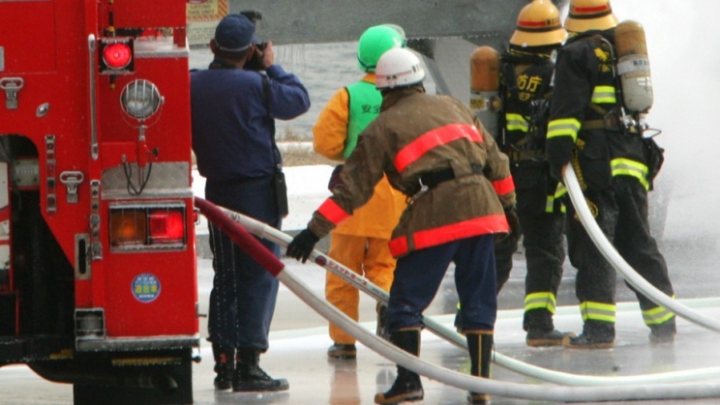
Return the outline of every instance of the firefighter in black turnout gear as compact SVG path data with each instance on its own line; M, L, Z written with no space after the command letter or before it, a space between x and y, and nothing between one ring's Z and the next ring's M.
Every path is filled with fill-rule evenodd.
M560 180L564 170L575 170L587 202L599 226L623 258L645 279L668 296L674 296L665 261L649 231L648 216L648 191L662 161L662 151L651 138L643 138L643 117L649 111L651 101L640 107L627 95L638 94L651 95L649 63L634 63L629 66L615 60L620 34L618 23L608 0L571 0L569 15L564 25L570 36L564 48L559 52L556 64L553 97L546 144L547 157L554 177ZM564 345L570 348L593 349L614 347L615 317L616 273L596 247L577 217L572 207L568 206L568 254L573 265L577 268L576 291L584 324L581 336L565 338ZM650 338L652 342L672 342L676 331L674 315L636 291L645 323L651 328ZM640 75L647 68L646 77L621 87L620 75L633 69ZM632 86L646 86L639 93Z
M550 0L534 0L520 11L517 21L517 28L510 40L509 48L500 58L500 91L502 103L499 130L497 141L501 149L510 159L511 172L516 185L517 209L522 233L527 267L523 327L526 332L526 343L533 347L560 346L567 333L556 330L553 321L557 293L562 276L565 253L563 245L564 229L564 206L559 198L563 194L564 186L558 191L558 181L551 177L544 150L547 122L551 98L554 54L566 39L567 33L562 27L558 9ZM496 247L496 255L507 256L509 262L518 244L516 239L512 247L502 240ZM498 279L507 280L509 274L499 275Z

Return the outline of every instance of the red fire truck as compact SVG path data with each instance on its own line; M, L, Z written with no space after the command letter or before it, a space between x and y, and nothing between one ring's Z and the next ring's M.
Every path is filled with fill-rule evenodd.
M0 0L0 365L23 363L48 380L73 384L74 404L192 404L191 370L199 335L194 215L191 185L191 145L189 103L189 54L186 38L186 3L178 0Z

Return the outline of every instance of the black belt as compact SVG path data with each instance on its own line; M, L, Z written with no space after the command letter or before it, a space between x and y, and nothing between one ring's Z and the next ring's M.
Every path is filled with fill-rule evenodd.
M450 167L436 171L422 173L419 178L419 182L421 186L427 186L428 189L432 189L441 183L456 178L454 170ZM475 174L483 174L482 167L477 165L471 165L472 173Z
M612 130L616 130L620 128L620 123L617 116L613 114L611 114L602 119L585 120L582 123L581 129L586 130L594 130L603 129Z
M436 187L439 184L445 181L455 178L454 170L451 168L448 168L438 171L424 173L420 175L419 180L420 184L426 186L431 189Z
M536 160L536 161L545 159L545 154L544 150L536 149L531 150L512 150L507 153L509 157L512 162L518 162L528 160Z

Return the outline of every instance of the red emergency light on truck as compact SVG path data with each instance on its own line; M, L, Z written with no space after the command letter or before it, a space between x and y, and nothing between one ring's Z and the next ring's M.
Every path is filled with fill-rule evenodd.
M186 43L186 3L178 0L66 0L0 1L0 365L24 363L49 380L74 384L74 404L192 404L191 374L193 351L199 343L195 238L191 175L191 151L188 47Z

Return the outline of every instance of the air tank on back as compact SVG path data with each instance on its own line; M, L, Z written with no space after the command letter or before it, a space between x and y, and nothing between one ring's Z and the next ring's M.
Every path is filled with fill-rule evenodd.
M629 20L619 23L615 29L615 43L618 60L617 67L621 82L624 107L631 113L640 113L647 112L653 105L653 91L650 70L650 66L646 44L644 29L640 23Z
M498 52L490 46L481 46L474 50L471 56L470 65L470 107L481 121L483 125L490 133L494 137L498 137L498 112L501 107L501 103L498 92L499 88L500 61Z

